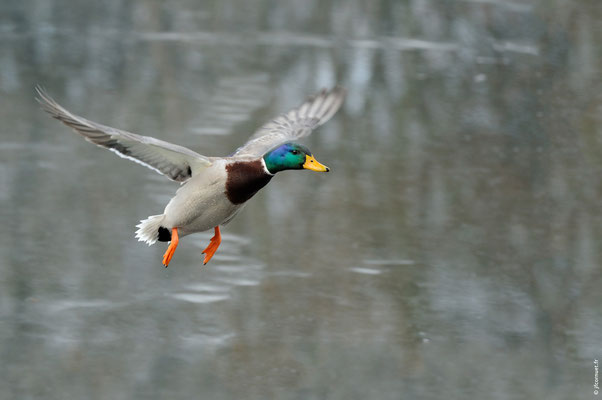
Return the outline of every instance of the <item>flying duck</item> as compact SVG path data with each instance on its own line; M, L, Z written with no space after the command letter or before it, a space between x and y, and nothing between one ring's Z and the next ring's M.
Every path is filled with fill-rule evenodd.
M247 142L228 157L210 157L199 154L187 148L147 136L143 136L96 123L71 113L54 100L40 87L35 87L39 96L38 101L47 113L71 128L90 142L113 151L118 155L136 162L156 171L182 184L165 208L163 214L149 216L137 225L136 239L151 245L158 241L170 243L163 257L163 264L166 268L172 259L180 238L193 233L214 229L214 234L205 250L203 263L207 264L213 256L221 243L220 225L225 225L234 218L248 200L269 182L276 173L286 170L304 169L320 172L328 172L329 168L318 162L307 147L293 141L309 135L312 130L328 121L342 105L346 92L341 86L322 91L306 100L303 104L275 118L258 129Z

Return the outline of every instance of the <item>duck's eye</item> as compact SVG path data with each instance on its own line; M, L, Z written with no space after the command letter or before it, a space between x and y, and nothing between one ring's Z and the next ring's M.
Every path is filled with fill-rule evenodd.
M293 150L291 151L293 155L295 155L299 154L299 151L297 150Z

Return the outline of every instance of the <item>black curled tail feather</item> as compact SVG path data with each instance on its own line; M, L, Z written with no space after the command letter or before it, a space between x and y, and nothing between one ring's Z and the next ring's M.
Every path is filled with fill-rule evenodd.
M171 234L170 230L162 226L161 225L158 229L158 238L157 240L161 242L167 242L171 241Z

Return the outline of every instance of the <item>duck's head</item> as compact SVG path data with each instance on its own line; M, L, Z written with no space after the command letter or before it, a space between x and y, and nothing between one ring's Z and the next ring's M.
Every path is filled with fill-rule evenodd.
M289 142L276 147L263 156L266 167L271 174L281 171L291 169L306 169L319 172L328 172L330 169L317 161L312 155L309 149L306 147L297 143Z

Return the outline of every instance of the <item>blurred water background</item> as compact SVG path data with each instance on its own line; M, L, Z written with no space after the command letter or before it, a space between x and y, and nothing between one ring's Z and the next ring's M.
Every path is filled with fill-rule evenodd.
M602 358L602 202L602 89L601 85L602 1L468 0L146 1L2 0L0 16L0 399L481 399L577 399L593 397L593 360ZM178 186L153 172L91 145L42 113L34 100L33 85L40 84L67 108L94 121L180 144L206 155L226 155L243 143L256 127L320 89L339 83L350 90L343 110L305 142L332 173L280 173L223 232L225 242L209 265L202 268L201 253L212 233L193 235L182 240L169 269L160 266L165 243L149 247L134 240L135 225L148 215L160 213Z

